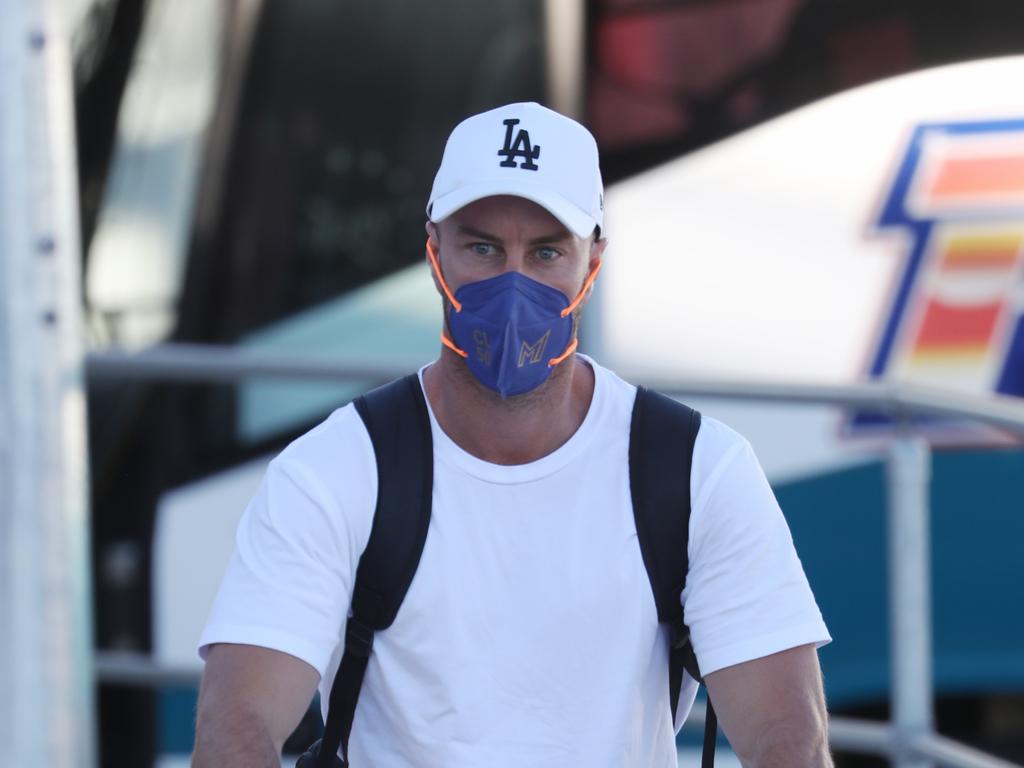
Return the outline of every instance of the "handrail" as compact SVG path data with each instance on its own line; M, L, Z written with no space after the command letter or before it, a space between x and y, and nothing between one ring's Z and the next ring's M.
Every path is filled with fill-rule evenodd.
M885 382L867 382L856 384L805 383L785 383L753 380L741 381L733 380L695 379L671 381L634 375L630 380L639 381L667 394L709 397L709 398L807 405L841 405L884 414L898 420L906 420L918 415L949 417L974 420L1024 435L1024 399L998 395L980 396L920 385Z
M93 656L93 673L97 681L106 684L142 687L176 686L185 687L198 687L202 674L202 667L198 664L172 664L156 661L150 654L128 651L96 651Z
M903 421L917 415L966 418L1024 435L1024 400L1005 396L979 396L919 385L887 382L867 382L855 384L799 383L747 379L673 378L645 371L622 371L625 379L641 383L668 394L763 402L846 406L884 414ZM423 361L394 360L377 363L223 345L164 343L138 352L110 349L90 352L86 358L86 373L92 379L127 379L190 382L231 382L254 377L341 381L382 382L397 378L419 367Z
M214 383L233 382L256 377L264 378L342 381L390 380L402 376L419 367L423 362L396 361L374 364L351 360L338 360L319 355L300 354L224 345L212 345L185 343L165 343L134 352L118 349L92 351L86 355L86 375L93 379L124 379Z

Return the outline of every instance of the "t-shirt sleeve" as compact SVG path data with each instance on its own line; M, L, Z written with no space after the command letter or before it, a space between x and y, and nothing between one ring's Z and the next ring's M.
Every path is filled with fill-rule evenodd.
M225 573L200 642L199 653L204 660L211 643L234 643L260 646L288 653L310 664L323 676L332 654L342 640L356 566L372 525L372 501L376 495L376 476L365 455L368 447L358 444L369 437L344 430L351 438L348 446L331 445L330 434L336 424L301 438L270 463L262 484L243 515L237 531L236 548ZM351 485L346 494L338 485Z
M706 418L695 448L689 545L688 550L690 568L682 598L694 649L703 674L805 644L823 645L831 640L794 547L788 526L749 442L719 423Z

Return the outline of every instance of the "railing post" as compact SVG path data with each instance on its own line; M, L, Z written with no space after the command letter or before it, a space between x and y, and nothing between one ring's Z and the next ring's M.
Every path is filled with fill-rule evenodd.
M892 677L891 690L892 722L897 742L894 763L897 768L928 768L932 762L917 755L910 744L914 736L934 732L930 587L930 549L929 488L931 471L930 448L924 440L905 434L896 438L890 446L888 465L889 506L888 515L888 535L890 598L890 638Z
M91 613L88 556L86 412L82 376L83 351L78 211L70 43L59 24L63 3L53 0L16 0L0 4L0 373L0 623L0 766L95 767Z

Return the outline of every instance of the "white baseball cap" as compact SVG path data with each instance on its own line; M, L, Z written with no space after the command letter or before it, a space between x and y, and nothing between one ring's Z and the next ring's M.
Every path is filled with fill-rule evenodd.
M471 202L494 195L512 195L530 200L544 207L571 231L581 237L586 237L603 224L603 189L596 141L589 131L576 121L533 102L506 105L468 118L456 126L449 137L434 182L426 210L430 221L439 222Z

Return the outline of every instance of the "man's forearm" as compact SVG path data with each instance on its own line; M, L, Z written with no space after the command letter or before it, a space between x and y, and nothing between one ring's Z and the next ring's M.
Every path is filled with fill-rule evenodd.
M257 714L243 709L236 709L230 712L212 714L200 712L192 764L192 768L280 768L280 749L273 741L266 726Z
M280 755L284 742L300 721L309 704L320 677L313 667L293 656L276 650L254 646L231 644L214 644L209 649L199 699L193 768L280 768Z
M755 745L755 752L751 759L741 761L746 768L834 768L829 748L825 729L799 729L780 726L770 729L760 736Z

